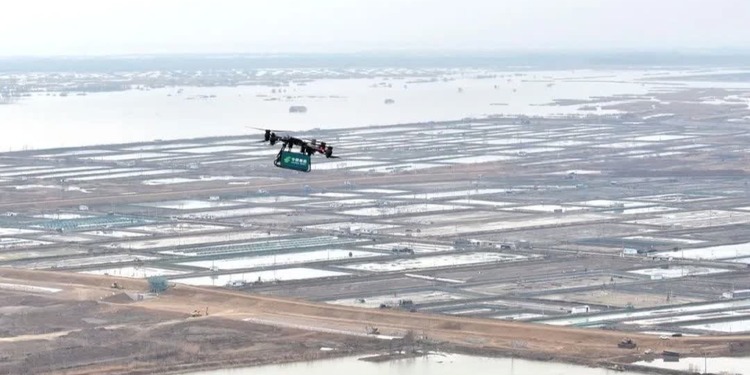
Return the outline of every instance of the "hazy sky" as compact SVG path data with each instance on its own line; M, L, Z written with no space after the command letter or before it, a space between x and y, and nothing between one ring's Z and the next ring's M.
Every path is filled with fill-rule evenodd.
M746 0L9 0L4 2L0 16L0 55L83 55L155 53L206 53L335 52L387 49L580 49L625 48L629 49L740 48L750 46L750 1Z

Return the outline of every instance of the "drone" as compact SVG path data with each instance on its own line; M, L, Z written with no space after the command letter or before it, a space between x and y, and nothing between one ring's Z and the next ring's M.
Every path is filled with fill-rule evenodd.
M311 156L318 153L322 154L327 158L340 158L333 155L333 147L324 142L319 143L314 138L308 142L299 138L287 135L281 136L276 135L275 131L266 129L264 135L263 143L267 142L272 146L281 143L281 148L274 161L274 165L279 168L290 169L305 172L311 171ZM293 152L293 147L299 147L299 152Z

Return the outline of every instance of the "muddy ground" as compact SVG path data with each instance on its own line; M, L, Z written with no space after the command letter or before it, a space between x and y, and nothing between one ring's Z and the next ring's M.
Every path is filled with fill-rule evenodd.
M410 335L434 350L551 360L607 367L614 364L628 364L645 358L644 349L658 354L665 349L686 354L715 356L746 355L750 350L750 336L718 336L686 337L665 341L655 336L606 330L587 329L396 311L385 311L316 303L307 301L255 295L235 291L179 285L160 295L139 300L130 298L145 288L145 281L102 276L0 268L0 374L147 374L265 364L388 351L393 344L391 339ZM618 349L616 344L624 335L632 337L640 346L635 350ZM378 326L382 335L379 339L365 333L367 326ZM127 289L110 289L113 280L126 285ZM19 291L25 286L57 289ZM196 309L202 316L190 317Z
M0 374L146 374L195 369L265 364L323 358L333 356L378 351L384 348L383 340L337 335L264 325L212 316L191 318L188 313L171 313L100 301L62 301L56 298L0 290ZM321 351L322 347L336 349L333 351Z

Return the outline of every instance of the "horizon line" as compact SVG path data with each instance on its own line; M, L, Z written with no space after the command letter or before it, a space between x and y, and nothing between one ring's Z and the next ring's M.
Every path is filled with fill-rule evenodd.
M402 48L380 49L367 49L347 51L279 51L257 52L157 52L82 54L0 54L0 59L58 59L71 58L75 59L96 58L132 58L155 57L272 57L297 56L346 56L369 55L391 55L395 54L407 56L430 55L477 56L489 56L497 54L518 55L573 54L648 54L701 56L722 55L737 56L750 55L750 47L717 47L705 48L701 47L687 48L626 48L522 48L466 49L422 49Z

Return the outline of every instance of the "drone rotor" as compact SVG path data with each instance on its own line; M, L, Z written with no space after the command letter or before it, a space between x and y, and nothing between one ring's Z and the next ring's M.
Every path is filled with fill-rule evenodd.
M264 131L264 136L263 140L258 142L267 142L272 146L282 142L282 152L287 148L290 153L294 146L299 146L300 153L308 156L309 157L317 153L321 153L327 158L340 158L333 155L333 147L326 144L328 143L312 139L308 142L298 138L287 135L281 136L277 136L276 131L269 129L258 129Z

